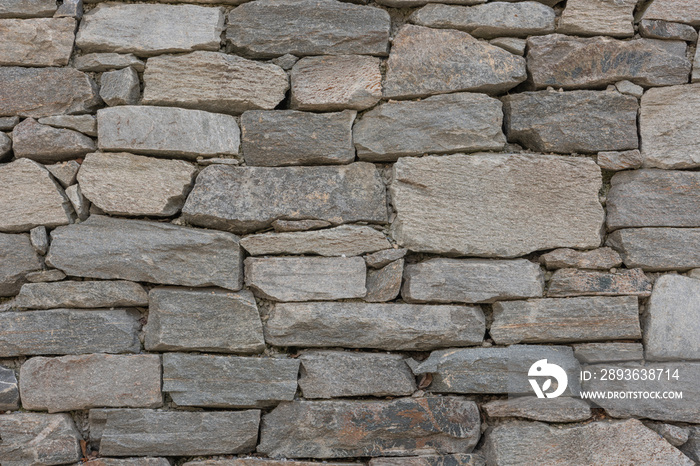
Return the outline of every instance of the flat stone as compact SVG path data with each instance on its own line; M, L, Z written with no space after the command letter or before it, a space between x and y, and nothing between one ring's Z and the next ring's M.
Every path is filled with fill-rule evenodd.
M548 399L542 399L535 397L517 397L501 400L489 401L482 406L487 416L492 418L515 417L547 422L576 422L588 420L592 415L591 408L587 402L577 398L563 397Z
M531 150L546 152L573 153L593 153L604 151L634 149L638 148L637 121L638 102L636 98L613 91L585 91L556 92L548 91L528 92L508 95L503 98L506 132L509 142L516 142Z
M141 458L96 458L74 465L77 466L169 466L172 464L164 457L157 458L149 457L143 457Z
M637 148L632 150L622 151L602 151L597 154L597 162L600 167L605 170L616 171L641 168L643 161L640 151Z
M134 306L143 307L148 307L148 295L145 289L139 284L127 281L66 281L43 283L30 283L23 285L18 296L11 304L13 309L42 309L65 308L95 308L128 307Z
M690 431L689 440L680 448L683 453L695 461L700 461L700 429L696 426L690 426Z
M143 409L121 409L107 411L100 444L100 454L106 456L112 455L117 456L137 455L146 456L190 456L244 453L254 451L257 439L260 414L260 410L195 412L181 411L162 411Z
M585 38L553 34L545 36L535 36L528 39L527 63L533 85L537 88L552 86L568 89L579 88L599 88L623 80L627 80L642 86L664 86L687 83L691 63L686 57L686 43L679 41L664 41L652 39L636 39L624 41L602 36Z
M445 305L423 305L388 303L335 302L331 303L312 302L308 303L281 303L275 304L266 323L265 330L266 342L274 346L321 347L372 348L391 350L428 350L441 347L477 345L482 343L485 330L485 318L480 308L475 306ZM430 316L429 320L420 316Z
M350 54L365 55L387 55L391 19L386 11L373 7L354 5L333 0L263 0L257 3L250 2L232 10L228 18L227 39L234 51L242 55L258 58L271 58L287 54L292 54L297 56Z
M300 363L299 359L263 358L204 355L177 353L164 353L163 358L163 391L168 393L176 405L215 408L250 408L274 406L280 401L293 401L297 388L297 378Z
M30 464L50 465L71 463L79 461L82 457L80 446L81 435L76 428L69 414L54 414L19 412L0 415L0 430L3 436L3 441L0 445L0 460L4 466L23 466Z
M74 38L75 20L71 18L38 18L36 19L0 19L0 43L4 44L0 52L0 65L5 66L64 66L68 64L72 51Z
M515 55L524 56L527 43L526 39L507 37L499 37L489 41L490 44L500 47Z
M379 173L374 165L360 162L342 166L314 167L283 167L279 168L210 166L201 171L183 209L184 218L193 225L227 230L239 233L247 233L267 228L273 221L280 219L292 220L315 219L328 221L335 225L362 221L382 224L387 221L385 186ZM269 196L269 192L275 192L275 196Z
M631 95L637 98L641 98L644 92L644 88L626 80L615 83L615 87L620 93L624 94Z
M286 54L279 57L273 58L271 62L281 67L286 71L291 70L294 65L300 58L296 56L291 54Z
M12 132L14 153L16 158L28 158L43 163L52 163L75 159L95 150L95 142L87 136L77 131L69 129L61 129L41 124L32 118L27 118L15 127Z
M122 153L102 153L98 152L87 155L77 176L83 194L94 204L106 213L118 215L129 215L134 216L143 215L163 217L175 215L179 212L192 185L197 170L192 164L178 160L167 160Z
M87 135L95 137L97 136L97 121L95 116L91 115L58 115L54 116L46 117L38 119L39 124L51 126L58 128L64 128L78 131Z
M638 343L612 342L610 343L582 343L573 345L574 353L577 359L583 363L617 362L626 361L640 360L644 359L643 348L643 344Z
M693 0L656 0L653 5L649 6L644 13L643 19L654 19L689 24L693 26L700 26L700 6Z
M382 95L380 64L379 58L355 55L330 55L317 57L307 57L300 60L294 65L290 74L291 80L291 94L290 107L299 110L322 111L338 111L346 109L363 110L373 106L378 103Z
M369 161L395 161L401 156L420 155L427 153L433 154L502 150L506 141L502 129L503 118L502 105L499 100L480 94L466 93L431 96L421 101L387 102L367 112L353 127L353 138L359 159Z
M144 328L145 338L145 348L149 351L195 351L251 353L258 353L265 349L262 324L255 300L251 292L246 290L236 293L219 290L206 290L167 288L153 288L149 294L149 320Z
M39 226L30 230L30 240L36 252L41 255L45 255L47 253L49 245L49 239L47 231L44 226Z
M690 429L677 426L670 424L652 422L646 421L644 425L658 433L673 446L679 447L688 441L690 432Z
M222 9L191 5L144 4L114 4L108 3L99 5L84 15L76 39L76 46L85 53L102 52L130 53L145 57L167 53L186 52L196 50L219 50L220 36L223 29L224 17Z
M580 466L594 464L669 464L691 466L693 462L659 436L636 419L622 421L600 421L568 427L552 426L543 423L517 421L497 426L486 434L486 442L483 449L486 456L497 464L565 464L573 466Z
M619 252L625 264L629 268L639 267L646 271L685 270L700 267L700 228L634 228L617 230L608 235L606 244Z
M70 201L73 208L79 220L82 221L86 220L88 218L90 211L90 203L83 195L79 185L76 184L68 187L65 191L66 195Z
M245 269L245 282L258 296L275 301L322 301L363 297L366 293L366 266L364 260L358 257L293 257L255 258L249 257L244 261Z
M437 4L430 4L414 12L409 18L412 23L432 28L451 29L461 30L470 34L474 37L490 39L500 36L510 36L523 37L554 32L555 26L555 13L553 9L537 2L528 1L515 3L503 2L494 2L468 7Z
M0 411L14 410L18 410L20 406L20 402L18 384L14 370L1 366L0 367Z
M140 82L137 72L132 68L128 67L119 70L109 71L102 74L100 84L100 96L106 104L110 106L125 105L133 105L137 103L140 97Z
M687 276L688 276L691 278L700 279L700 268L696 268L687 272Z
M149 59L143 76L144 86L142 104L171 106L203 110L218 113L239 114L247 110L260 109L274 109L284 98L289 86L287 74L277 65L257 62L232 55L214 52L205 52L201 51L183 55L166 55Z
M4 0L0 6L0 18L19 18L42 17L51 17L57 9L56 1L50 0Z
M367 271L367 278L366 283L367 293L363 300L367 302L385 302L394 300L398 297L401 287L403 277L404 265L404 260L400 259L379 269L371 269Z
M392 225L393 236L400 245L414 251L493 257L517 257L537 250L561 247L594 248L600 245L603 210L598 200L601 178L599 167L590 159L528 154L486 154L468 155L457 154L447 156L412 158L401 158L394 166L390 193L397 216Z
M471 451L480 437L480 417L476 403L460 397L432 397L428 398L404 398L388 401L302 401L281 404L270 413L263 416L260 443L256 451L275 457L330 458L379 455L396 456L419 454L467 453ZM320 423L313 420L325 419Z
M17 116L9 116L7 117L0 117L0 131L10 131L20 122L20 118Z
M383 457L370 459L369 466L444 466L448 465L459 466L485 466L486 462L485 458L478 454L451 454L449 455L426 455L406 457Z
M387 70L384 85L384 98L413 98L459 91L470 91L497 94L507 91L526 79L525 60L498 47L478 40L463 31L435 29L412 25L406 25L400 29L393 40L391 53L387 62Z
M624 0L611 2L603 0L569 0L564 9L558 23L557 32L564 34L587 36L633 37L635 32L633 23L634 19L633 15L637 0Z
M243 154L247 165L254 166L318 165L351 163L355 157L355 151L353 146L352 127L357 112L348 110L342 112L318 114L291 110L282 111L249 111L244 113L241 118Z
M567 248L557 249L545 254L540 257L540 262L544 264L547 269L576 268L586 269L607 270L622 265L622 260L620 256L616 251L609 247L603 247L587 251L578 251Z
M90 354L53 358L39 357L31 358L20 367L20 384L23 408L30 410L46 410L50 413L62 411L69 411L99 407L132 407L154 408L162 405L160 356L143 354L135 355Z
M490 331L492 339L498 344L531 343L556 343L585 341L639 339L641 335L637 297L629 296L615 297L581 297L562 299L550 298L522 301L500 302L493 305L493 321Z
M57 309L45 311L0 312L0 353L5 357L13 357L30 355L75 354L99 352L104 353L118 353L123 352L136 353L140 351L140 343L137 335L140 328L139 320L141 316L137 311L120 309L112 310L86 310Z
M313 230L329 227L333 224L324 220L285 220L279 219L274 221L273 221L271 225L276 232L291 232Z
M65 188L76 183L77 175L80 165L77 161L73 160L72 161L62 162L50 165L46 165L45 167L58 182Z
M544 291L544 278L539 266L525 259L508 260L458 259L437 258L406 266L405 274L406 278L402 290L402 298L407 302L436 302L447 303L452 302L475 303L485 302L492 303L498 300L541 297Z
M130 67L134 68L137 72L143 72L145 68L145 63L133 54L105 53L90 53L75 58L73 64L74 67L82 71L97 72L101 72Z
M422 6L426 4L431 3L431 0L377 0L378 4L387 6L392 7L400 8ZM472 5L476 4L485 3L487 0L441 0L441 3L448 4ZM555 0L549 0L550 2ZM510 1L512 0L505 0Z
M310 461L296 461L285 459L274 459L258 457L252 457L242 458L223 459L212 459L189 461L183 464L183 466L314 466L319 463ZM358 466L362 463L357 463L323 462L330 466Z
M409 250L403 248L397 248L393 249L387 249L363 256L368 268L377 269L383 268L393 262L403 258Z
M688 42L697 42L698 38L698 34L692 26L685 24L670 22L659 20L654 20L644 19L639 24L639 32L642 37L671 40L682 40Z
M242 270L240 249L237 236L228 233L183 227L170 224L147 221L119 219L93 214L88 220L80 224L55 229L51 234L52 242L46 261L50 266L60 269L71 276L105 279L119 279L186 286L218 286L236 291L242 287Z
M556 270L550 279L547 293L547 297L596 296L605 296L628 295L643 297L651 296L652 283L641 269L622 269L612 273L597 271L590 271L567 268Z
M699 50L696 45L696 52L693 61L693 68L691 76L691 83L695 83L700 82L700 54Z
M29 273L26 276L27 281L30 283L36 283L53 282L62 280L66 278L66 275L62 271L55 269L51 269L47 270L43 270Z
M27 275L42 268L41 260L32 246L28 235L20 235L0 233L0 296L11 296L15 295L19 292L22 285L27 282Z

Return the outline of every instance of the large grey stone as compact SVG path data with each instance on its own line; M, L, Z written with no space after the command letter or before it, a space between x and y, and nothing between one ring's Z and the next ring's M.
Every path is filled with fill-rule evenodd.
M486 462L485 458L479 454L450 454L446 455L425 455L405 457L376 457L369 460L369 466L485 466Z
M193 406L213 408L249 408L274 406L280 401L293 401L297 388L297 378L300 363L298 359L262 358L187 354L183 353L164 353L163 358L163 391L168 393L177 406Z
M91 115L55 115L57 116L44 117L37 120L40 124L52 126L58 128L64 128L78 131L87 135L95 137L97 136L97 121L95 116Z
M170 106L204 110L217 113L238 114L251 109L273 109L282 101L289 86L287 74L277 65L252 61L237 56L220 53L199 51L183 55L167 55L149 58L143 78L144 82L143 104Z
M133 69L129 67L118 70L109 71L102 74L100 82L100 96L106 104L110 106L129 105L133 105L137 103L140 97L140 83L138 73Z
M540 257L540 261L545 265L547 269L574 268L607 270L622 265L622 261L619 254L614 250L608 247L603 247L587 251L577 251L572 249L566 248L557 249L545 254Z
M260 442L257 451L273 457L306 458L329 458L379 455L390 456L421 454L467 453L471 451L480 437L480 417L476 403L460 397L431 397L427 398L402 398L390 401L301 401L282 404L263 417ZM316 421L324 418L324 422Z
M619 297L580 297L564 299L548 298L523 301L499 302L493 305L493 321L490 331L491 336L497 344L567 342L586 341L638 339L641 335L637 297L629 296Z
M625 264L629 268L639 267L646 271L685 270L700 267L700 228L636 228L617 230L608 235L606 244L619 251Z
M487 416L493 418L516 417L548 422L571 422L584 421L592 417L591 408L587 402L577 398L565 397L541 399L536 397L517 397L506 399L489 401L482 406Z
M57 228L51 233L52 241L46 262L72 276L106 279L119 279L188 286L217 286L238 291L242 285L241 255L237 236L227 233L182 227L170 224L137 220L129 220L93 215L86 221L78 225Z
M14 410L18 410L20 406L20 402L18 384L14 370L1 366L0 367L0 411Z
M27 118L14 127L12 134L13 138L13 151L16 158L28 158L43 163L53 163L75 159L95 150L96 146L93 140L82 133L69 129L61 129L41 124L32 118Z
M621 0L617 1L595 0L568 0L565 8L558 23L557 32L565 34L588 36L595 36L600 35L618 37L631 37L635 34L633 13L637 4L637 0Z
M144 288L139 284L127 281L98 281L63 281L43 283L28 283L23 285L17 298L10 304L13 309L41 309L64 308L102 308L136 306L144 307L148 306L148 296Z
M541 297L544 291L544 278L539 266L525 259L511 260L455 259L438 258L407 265L405 269L405 279L402 291L402 298L408 302L462 302L466 303L493 302L506 299Z
M609 343L582 343L573 345L574 353L577 359L583 363L617 362L644 359L644 349L641 343L613 342Z
M365 113L353 128L353 138L358 157L362 160L373 161L396 161L400 156L419 155L426 153L434 154L488 150L501 150L505 144L505 137L502 130L502 104L497 100L481 94L467 93L457 93L430 97L420 101L396 102L387 102Z
M388 98L412 98L458 91L470 91L492 93L501 93L507 91L526 79L525 60L498 47L477 40L465 32L453 30L441 30L412 25L406 25L399 30L393 41L391 53L387 62L387 70L384 85L384 96Z
M552 297L587 296L602 296L631 295L643 297L651 296L652 283L641 269L621 269L613 273L598 271L590 271L568 268L564 268L554 272L549 282L547 296Z
M243 233L264 229L277 219L297 220L310 219L328 220L335 225L360 221L382 223L387 221L385 187L381 177L374 165L367 163L354 163L346 166L329 167L282 167L278 168L209 166L200 173L183 209L184 219L195 225Z
M71 18L39 18L35 19L0 19L0 42L4 45L0 50L0 66L64 66L68 64L73 48L75 24L75 20Z
M693 0L656 0L653 4L648 7L644 13L643 19L656 19L674 22L689 24L693 26L700 26L700 6Z
M506 133L509 141L519 143L531 150L546 152L573 153L595 153L599 151L634 149L638 147L637 122L638 103L636 98L613 91L584 91L559 92L546 90L542 91L513 94L503 97Z
M22 285L27 282L27 274L34 271L40 270L42 266L41 260L32 246L28 235L17 235L0 233L0 296L11 296L15 295L19 292Z
M429 350L433 348L482 344L485 330L485 318L480 308L454 305L425 305L345 302L313 303L279 303L274 306L265 325L266 343L277 346L370 348L393 350Z
M646 19L639 22L639 31L641 36L651 38L671 40L682 40L693 43L698 41L698 34L692 26L686 24L671 22L660 20L652 20Z
M394 300L398 297L401 287L403 277L404 265L404 259L399 259L379 269L369 269L367 272L367 278L366 283L367 293L363 300L367 302L385 302Z
M106 53L92 53L76 57L73 62L74 67L82 71L100 72L131 67L139 72L143 72L145 68L145 63L134 55L130 54Z
M0 415L0 431L4 440L0 443L0 460L4 466L49 465L56 465L77 462L82 456L79 442L82 438L69 414L52 414L17 412L9 414Z
M42 17L49 17L53 15L57 8L56 2L52 0L4 0L0 5L0 18L19 18Z
M373 7L354 5L333 0L260 0L247 3L232 10L229 15L226 36L234 51L246 56L261 58L269 58L289 54L298 56L352 54L387 55L391 19L386 11Z
M517 257L537 250L561 247L592 248L600 246L604 212L597 198L601 181L600 168L590 159L524 154L479 154L470 156L457 154L447 156L415 158L401 158L393 167L393 181L389 188L397 217L391 225L394 237L400 245L415 251L491 257Z

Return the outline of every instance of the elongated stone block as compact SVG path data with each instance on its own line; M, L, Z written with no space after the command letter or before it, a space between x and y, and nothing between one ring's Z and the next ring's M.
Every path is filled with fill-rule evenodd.
M68 64L73 48L75 24L75 20L71 18L41 18L37 19L0 19L0 42L4 44L0 52L0 65L5 66L64 66Z
M595 0L572 0L568 1L559 21L557 32L565 34L588 36L595 36L599 35L617 37L631 37L635 34L633 13L637 4L636 0L623 0L615 2L610 2Z
M96 148L94 141L86 135L74 130L57 128L42 124L31 118L27 118L14 128L12 134L13 151L16 158L28 158L43 163L51 163L71 160L82 157L89 152L94 152Z
M583 363L618 362L623 361L640 360L644 359L644 349L641 343L612 342L610 343L582 343L573 345L574 353L577 359Z
M604 247L586 251L578 251L566 248L557 249L541 256L540 261L545 264L547 269L576 268L602 270L607 270L622 265L622 261L620 255L614 250L608 247Z
M100 308L138 306L144 307L148 305L148 296L146 290L139 284L126 281L59 281L44 283L28 283L23 285L17 298L11 303L11 307L17 309L85 308Z
M547 398L543 399L535 397L524 396L526 397L517 397L501 400L493 400L482 405L485 412L490 418L517 417L547 422L568 422L585 421L592 416L590 405L585 401L577 398L569 397Z
M620 253L625 264L629 268L639 267L646 271L685 270L700 267L700 228L634 228L617 230L608 235L607 245L612 247Z
M0 6L0 18L19 18L42 17L52 17L57 8L57 6L55 2L51 0L5 0Z
M0 415L0 430L2 434L3 440L0 444L0 460L4 466L24 466L28 464L54 465L71 463L79 461L82 456L79 442L82 438L69 414L51 414L19 412Z
M594 296L604 296L629 295L647 297L651 294L652 283L641 269L621 269L614 273L573 269L558 269L551 277L547 293L547 297Z

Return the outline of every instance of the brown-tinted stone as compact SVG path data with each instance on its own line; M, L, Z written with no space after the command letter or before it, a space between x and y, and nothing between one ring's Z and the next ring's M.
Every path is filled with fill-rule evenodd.
M700 5L694 0L656 0L645 10L643 19L656 19L674 22L689 24L693 26L700 26Z
M694 43L698 41L698 35L693 26L685 24L670 22L659 20L654 20L644 19L639 24L639 31L641 36L651 38L671 40L682 40Z
M545 254L540 257L540 262L545 264L547 269L576 268L606 270L611 268L621 266L622 260L617 252L611 248L606 247L585 251L578 251L566 248L558 249Z
M367 293L363 300L367 302L384 302L394 300L398 295L400 291L402 282L404 267L404 260L400 259L379 269L371 269L367 271L367 278L366 283Z
M28 235L17 235L0 233L0 296L12 296L18 293L22 285L27 282L27 275L42 268L42 264L36 252L32 246Z
M78 461L82 456L79 442L82 438L69 414L47 414L20 412L8 414L0 414L0 432L2 432L2 442L0 442L0 460L3 466L51 465L67 464Z
M543 399L532 397L516 397L503 400L494 400L486 403L481 407L490 418L517 417L548 422L569 422L584 421L590 418L592 414L589 404L583 400L571 397L563 397Z
M602 296L631 295L645 297L651 295L652 283L641 269L622 269L614 273L581 270L569 268L564 268L556 271L550 279L547 296L552 297L587 296Z
M629 268L639 267L646 271L685 270L700 267L700 228L632 228L617 230L608 235L606 244L619 252L625 264Z
M16 158L28 158L43 163L52 163L70 160L81 157L88 153L93 152L96 148L94 141L82 133L69 129L61 129L41 124L32 118L28 118L13 128L13 150Z
M56 2L53 0L4 0L0 5L0 18L19 18L42 17L52 17L57 8Z
M382 457L369 459L369 466L485 466L486 462L485 458L479 454L450 454L446 455L426 455L406 457Z

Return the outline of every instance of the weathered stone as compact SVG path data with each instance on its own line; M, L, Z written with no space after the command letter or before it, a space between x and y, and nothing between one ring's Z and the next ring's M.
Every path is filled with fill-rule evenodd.
M107 353L140 352L140 344L137 333L140 328L140 315L137 311L119 309L115 310L81 310L57 309L44 311L6 312L0 313L0 354L4 357L13 357L26 355L75 354L99 352Z
M4 133L0 132L0 159L5 157L12 149L12 140L9 136Z
M74 465L77 466L171 466L171 463L165 458L141 457L143 458L123 458L119 459L115 458L96 458Z
M29 159L18 159L11 163L0 165L0 213L0 232L17 232L28 231L37 226L42 225L49 227L68 224L71 220L72 210L67 199L58 185L52 179L50 174L44 167Z
M274 58L270 61L287 71L291 70L294 65L300 58L296 56L291 54L286 54L279 57Z
M475 306L441 305L420 305L385 303L336 302L333 303L314 302L310 303L279 303L274 306L265 327L266 343L277 346L368 348L391 350L429 350L433 348L482 344L485 330L485 318L480 308Z
M507 37L499 37L501 38L496 38L489 41L490 44L500 47L509 52L520 56L524 56L527 43L526 39Z
M485 458L478 454L452 454L450 455L426 455L406 457L382 457L369 459L369 466L464 466L485 466L486 462Z
M320 301L363 297L366 293L366 266L364 260L358 257L296 257L254 258L250 257L245 260L245 282L257 295L275 301Z
M509 399L489 401L483 405L483 409L490 418L517 417L548 422L571 422L584 421L592 417L591 409L588 403L580 399L568 397L563 397L548 399L542 399L535 397L518 397Z
M603 151L598 153L597 158L597 162L600 167L605 170L617 171L641 168L643 161L643 159L639 150L635 148L634 150L620 151Z
M583 297L563 299L548 298L523 301L499 302L493 305L493 323L490 330L491 338L498 344L569 342L626 339L639 339L641 335L637 297L627 296L618 297Z
M329 227L333 224L324 220L285 220L279 219L274 221L273 221L271 225L276 232L291 232L313 230Z
M262 0L257 2L250 2L232 10L229 15L226 36L234 51L246 56L261 58L268 58L289 54L298 56L352 54L386 55L388 50L390 19L388 12L377 8L353 5L332 0Z
M394 456L421 454L465 453L471 451L480 437L480 417L476 403L460 397L432 397L428 398L402 398L390 401L301 401L282 404L263 417L260 443L256 451L275 457L301 457L330 458L381 455ZM322 424L313 420L324 419Z
M221 9L191 5L137 4L108 4L99 5L84 15L76 39L76 46L86 53L95 52L107 52L130 53L140 56L151 56L166 53L186 52L196 50L219 50L220 36L223 29L224 17Z
M10 131L20 122L20 118L17 116L9 116L7 117L0 117L0 131Z
M509 141L519 143L528 148L537 151L567 153L577 152L584 153L594 153L600 151L634 149L638 147L637 122L638 103L636 98L613 91L584 91L558 92L548 91L528 92L508 95L503 98L506 133Z
M59 115L41 118L37 121L43 125L52 126L58 128L65 128L77 131L93 137L97 136L97 121L95 116L91 115L77 115L73 116L69 115Z
M63 281L51 283L31 283L23 285L19 294L12 304L12 309L41 309L64 308L104 308L113 307L148 306L148 295L142 286L136 283L125 281Z
M217 286L238 291L242 287L241 256L237 236L228 233L183 227L165 223L111 218L104 216L94 215L79 225L58 228L51 232L52 242L46 261L50 266L60 269L71 276L105 279L120 279L187 286Z
M66 188L76 182L77 174L80 167L79 163L73 160L73 161L62 162L51 165L45 167L62 186Z
M559 20L557 32L564 34L592 36L632 37L635 32L633 23L634 19L633 14L637 1L631 0L608 1L604 0L569 0Z
M16 158L28 158L43 163L53 163L78 158L96 149L94 141L82 133L68 129L61 129L41 124L32 118L27 118L15 127L12 132L14 153Z
M100 103L96 85L87 74L70 68L58 68L54 67L46 68L0 67L0 80L3 84L0 88L0 116L17 116L37 118L65 113L72 114L89 112Z
M669 424L646 421L643 425L653 430L659 434L672 445L678 447L687 442L689 438L689 429Z
M639 24L639 32L642 37L671 40L681 40L694 43L698 40L698 34L692 26L685 24L676 23L659 20L650 20L644 19Z
M37 253L41 255L45 255L48 250L49 242L48 236L45 226L38 226L30 230L30 240L33 247Z
M100 454L119 456L136 455L191 456L242 453L254 451L257 439L260 414L260 410L198 412L176 411L162 411L141 409L106 410L106 418L100 441Z
M422 6L429 3L432 3L432 0L377 0L378 4L387 6L392 7L400 8ZM472 5L476 4L485 3L487 0L441 0L440 3L449 4ZM547 0L551 2L555 0ZM547 1L542 1L543 4ZM511 0L505 0L508 1L513 1Z
M26 276L27 281L30 283L38 283L53 282L62 280L66 278L66 275L62 271L54 269L47 270L43 270L29 273Z
M605 270L622 265L622 260L616 251L608 247L603 247L588 251L578 251L566 248L558 249L545 254L540 257L540 262L544 264L547 269L575 268Z
M373 57L354 55L331 55L316 57L307 57L300 60L294 65L290 74L291 78L291 96L290 107L299 110L324 111L337 111L345 109L363 110L373 106L380 100L382 94L380 64L380 59Z
M18 293L21 287L27 280L26 276L31 272L42 268L42 264L27 235L17 235L0 233L0 296L12 296Z
M149 320L144 328L145 338L145 348L150 351L167 351L172 350L251 353L261 352L265 347L262 325L254 297L251 292L246 290L236 293L219 290L208 290L161 288L155 288L149 292Z
M385 302L394 300L399 294L402 282L404 266L404 260L400 259L379 269L371 269L367 271L367 278L366 283L367 293L363 300L367 302Z
M215 408L250 408L274 406L280 401L293 401L297 388L297 378L300 362L296 359L261 358L186 354L182 353L165 353L163 357L163 391L168 393L177 406L193 406Z
M515 3L503 2L494 2L468 7L437 4L430 4L418 10L411 15L410 21L421 26L436 28L454 29L464 31L475 37L491 39L502 35L510 36L523 37L554 32L555 26L555 14L553 9L537 2L528 1Z
M583 363L616 362L625 361L640 360L644 359L643 346L641 343L634 343L614 342L612 343L583 343L573 345L574 353L577 359Z
M19 18L42 17L49 17L53 15L57 8L56 2L52 0L4 0L0 5L0 18Z
M140 82L137 72L132 68L128 67L119 70L109 71L102 74L100 84L100 96L106 104L110 106L127 105L133 105L137 103L140 97Z
M171 106L205 110L212 112L235 114L254 109L273 109L282 101L289 86L287 74L275 64L260 63L235 56L221 53L201 51L183 55L169 55L150 58L143 76L144 82L143 104Z
M494 257L517 257L537 250L561 247L594 248L600 245L603 210L598 200L598 192L601 186L600 168L590 159L523 154L479 154L470 156L458 154L446 156L415 158L401 158L393 167L394 180L389 188L397 215L392 227L394 237L400 245L415 251Z
M143 72L145 68L144 62L132 54L104 53L91 53L74 58L73 66L81 71L100 72L131 67L139 72Z
M0 415L0 431L4 440L0 444L0 462L5 466L25 466L29 464L44 465L54 465L70 463L78 461L82 456L79 443L81 436L75 426L69 414L47 414L20 412Z
M80 20L82 17L84 12L83 7L83 0L64 0L62 4L59 7L54 16L60 18L64 17L73 18Z
M614 273L581 270L569 268L562 268L552 274L546 296L553 297L633 295L634 296L647 297L651 295L652 283L641 269L622 269Z
M308 461L294 461L286 459L281 459L277 460L268 458L255 457L239 458L223 459L216 459L198 460L184 463L183 466L317 466L318 462ZM328 462L323 463L329 466L359 466L359 463L350 463Z
M693 0L656 0L644 11L643 19L654 19L689 24L693 26L700 26L700 6Z
M637 39L624 41L602 36L587 38L581 38L556 34L529 38L527 59L528 67L534 86L538 88L553 86L566 89L581 88L597 88L623 80L628 80L641 86L663 86L687 83L691 63L686 57L686 43L678 41L664 41L652 39Z
M90 203L83 195L78 184L67 187L65 191L66 195L70 201L73 208L78 218L82 221L86 220L89 215L90 210Z
M624 421L601 421L569 427L551 426L543 423L517 421L500 425L487 432L484 452L493 464L564 464L574 466L581 466L593 464L644 464L661 466L670 464L688 466L694 464L691 460L637 420L632 419Z
M184 218L192 224L205 227L223 229L239 233L247 233L266 228L275 220L315 219L329 221L335 225L360 221L382 223L387 221L385 187L380 175L374 165L360 162L342 166L314 167L284 167L278 168L209 166L200 173L183 209Z
M700 462L700 427L694 426L690 426L689 430L690 430L689 440L680 448L683 453L695 461Z
M639 267L646 271L685 270L700 266L700 228L634 228L617 230L608 235L606 244L614 248L620 253L625 264L629 268Z
M412 98L458 91L470 91L492 93L503 93L526 79L525 60L498 47L477 40L465 32L453 30L440 30L411 25L406 25L400 29L394 39L390 56L387 62L387 70L384 85L384 96L388 98Z
M247 111L241 117L243 155L248 166L267 166L337 164L351 163L355 157L355 151L353 147L352 128L357 112L349 111L320 114L286 110L288 111Z
M470 152L485 150L502 150L506 142L502 130L502 105L498 100L481 94L464 93L433 96L420 101L398 102L385 103L365 113L353 128L353 138L358 156L361 160L374 161L396 161L398 157L411 155L451 153L463 151Z
M687 276L688 276L691 278L700 279L700 268L696 268L687 272Z
M615 83L615 87L620 93L624 94L631 95L637 98L641 98L644 92L644 88L626 80Z
M408 250L404 248L397 248L393 249L387 249L363 256L368 267L374 269L379 269L384 267L395 261L397 261L405 256Z
M700 48L696 47L696 52L693 61L693 67L691 77L691 83L695 83L700 82ZM700 43L700 37L699 40Z
M75 20L71 18L39 18L37 19L0 19L0 42L3 46L0 50L0 66L66 66L70 58L73 46L75 25Z
M19 395L18 384L14 370L1 366L0 367L0 411L14 410L18 410L20 405L19 402Z
M20 384L23 408L30 410L48 410L49 413L101 407L133 407L154 408L162 405L161 386L161 364L159 355L125 355L90 354L55 358L37 357L30 359L21 366L20 375Z

